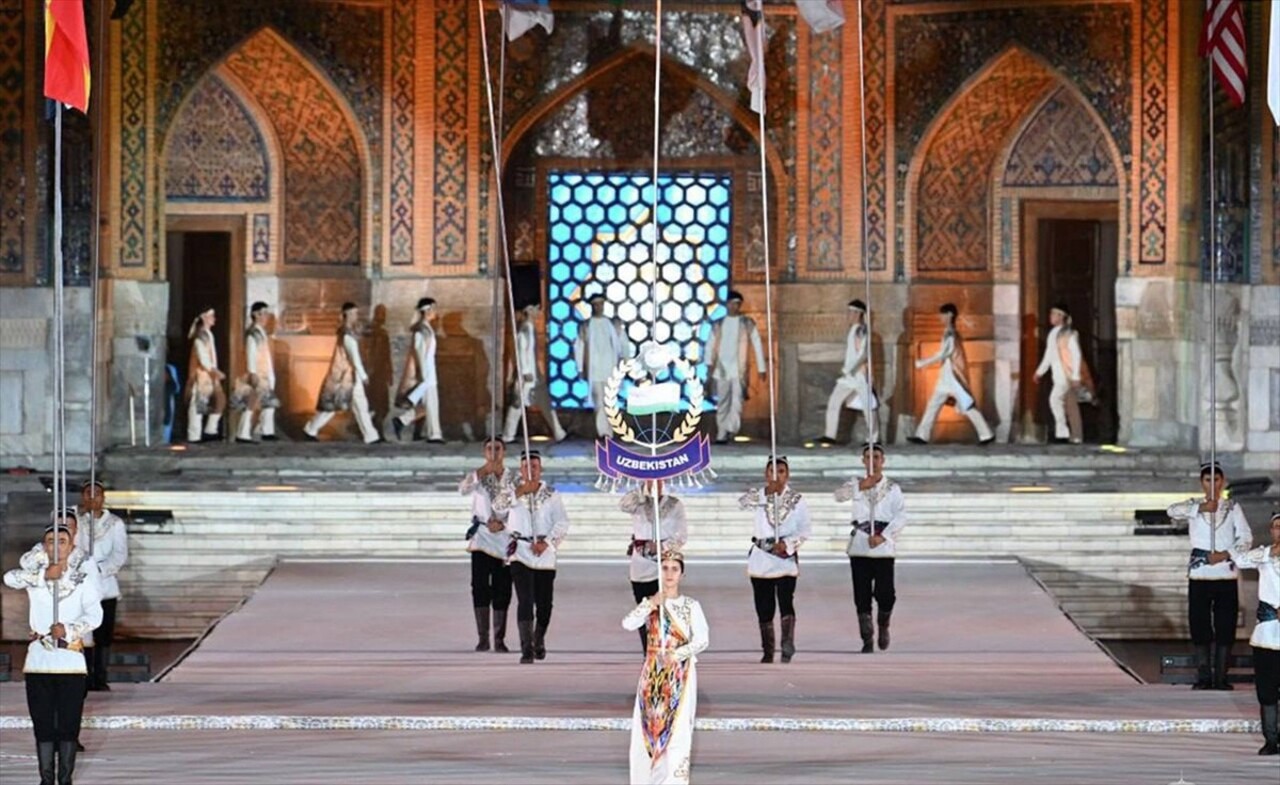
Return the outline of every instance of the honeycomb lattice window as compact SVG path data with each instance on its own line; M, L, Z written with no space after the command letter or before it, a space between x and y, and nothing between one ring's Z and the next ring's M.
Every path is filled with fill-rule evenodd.
M628 172L593 173L554 171L549 173L547 360L550 396L556 408L591 409L590 390L575 364L573 348L581 324L591 313L585 297L602 290L606 298L605 315L618 321L625 331L629 355L649 341L653 316L652 284L657 271L656 342L678 346L681 355L699 366L699 375L705 381L705 368L699 365L711 322L722 317L729 285L732 181L728 173L660 174L657 224L662 228L655 263L651 258L654 224L650 216L653 197L650 174Z

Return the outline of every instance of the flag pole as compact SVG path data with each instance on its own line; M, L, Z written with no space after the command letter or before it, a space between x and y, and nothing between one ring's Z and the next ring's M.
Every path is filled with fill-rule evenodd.
M1216 300L1219 246L1217 214L1215 136L1216 125L1215 118L1213 65L1212 56L1208 61L1207 85L1209 130L1208 135L1208 164L1209 184L1208 193L1210 205L1209 292L1208 370L1209 376L1209 429L1210 483L1206 501L1213 503L1217 498L1216 413L1217 392L1216 371L1217 304ZM1216 532L1219 519L1219 514L1215 510L1211 515L1211 552L1216 550Z
M60 534L62 530L62 512L66 503L65 472L65 430L63 416L63 405L65 377L64 314L63 303L64 289L62 235L63 223L62 194L62 103L55 99L54 164L53 264L54 282L54 317L55 325L54 348L53 445L54 545L49 567L61 562ZM56 586L52 589L52 619L50 631L59 623L59 593Z

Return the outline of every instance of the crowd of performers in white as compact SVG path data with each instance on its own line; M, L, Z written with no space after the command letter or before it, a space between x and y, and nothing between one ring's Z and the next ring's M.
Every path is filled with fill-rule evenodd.
M228 404L238 415L234 441L244 444L276 440L275 409L280 405L268 331L272 314L267 302L253 303L244 337L245 373L234 380L227 395L212 332L217 316L214 308L204 310L195 318L189 332L191 347L184 395L188 442L219 441L219 427ZM724 304L725 316L713 323L706 342L705 360L711 396L715 403L715 442L726 445L740 433L752 362L760 380L769 372L760 330L752 318L742 313L743 296L731 290ZM418 301L394 403L399 412L389 418L395 441L402 441L406 427L430 443L444 443L438 394L436 300L426 296ZM366 445L388 441L374 419L366 389L371 380L360 350L360 309L351 302L343 304L337 338L312 416L302 431L313 442L337 412L350 412ZM1050 309L1050 328L1035 379L1049 376L1055 442L1080 444L1083 436L1080 405L1096 401L1094 385L1066 304ZM948 302L939 311L943 333L938 353L915 362L917 369L938 366L937 380L910 442L928 444L941 408L949 402L971 422L980 445L996 440L971 391L964 341L957 328L958 309ZM539 378L536 320L540 306L530 304L516 310L513 357L507 364L505 384L507 403L501 436L508 444L517 440L523 412L537 407L556 443L570 436L558 417L545 382ZM580 323L572 353L576 369L589 386L596 436L603 438L613 434L605 409L605 385L619 362L634 353L622 324L605 315L605 296L595 292L586 298L592 313ZM838 444L842 410L875 418L881 404L869 371L871 352L865 302L856 298L848 303L849 322L844 362L828 400L822 444Z
M88 690L105 690L119 586L117 577L129 554L124 521L105 508L103 483L87 482L82 489L79 507L55 511L42 539L4 577L5 585L28 594L30 641L23 670L42 783L70 782L76 758L83 707ZM697 660L710 644L708 622L700 604L680 591L690 527L683 503L658 481L631 490L621 497L620 509L632 518L631 536L625 546L634 608L623 617L622 628L636 631L645 657L636 693L630 747L632 783L688 783L697 694ZM504 441L494 438L484 444L484 463L462 479L458 489L472 504L466 536L478 651L507 652L507 617L514 588L520 664L533 664L547 658L559 552L571 530L564 497L543 478L543 457L532 449L522 454L517 471L507 466ZM1225 495L1226 477L1218 464L1201 467L1201 494L1169 507L1168 516L1189 522L1188 611L1198 670L1195 690L1232 690L1228 676L1238 608L1238 575L1247 568L1259 572L1257 622L1251 641L1264 744L1259 755L1280 755L1277 708L1280 703L1280 513L1270 518L1270 543L1255 547L1241 507ZM788 459L779 456L766 460L762 484L743 493L738 502L752 533L746 562L760 633L761 663L789 663L797 654L797 584L800 573L799 554L814 527L804 496L791 485ZM848 553L862 654L888 649L896 596L894 570L897 542L908 520L902 487L884 475L885 455L882 445L867 442L862 449L862 471L833 491L835 500L851 505Z

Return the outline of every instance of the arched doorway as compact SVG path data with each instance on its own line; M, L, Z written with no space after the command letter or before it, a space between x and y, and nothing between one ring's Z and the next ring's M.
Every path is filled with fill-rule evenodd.
M1014 45L993 59L961 88L939 114L920 143L907 175L907 258L912 275L909 351L918 359L935 351L941 335L935 311L946 300L959 305L975 397L1001 441L1040 438L1045 420L1038 403L1046 395L1033 380L1049 302L1066 299L1091 318L1086 358L1114 399L1114 289L1125 216L1119 151L1091 106L1065 77L1025 50ZM969 441L973 438L966 419L946 409L935 431L935 441ZM937 370L924 370L912 376L912 402L918 414L931 390ZM1114 416L1094 415L1088 434L1099 441L1113 436Z

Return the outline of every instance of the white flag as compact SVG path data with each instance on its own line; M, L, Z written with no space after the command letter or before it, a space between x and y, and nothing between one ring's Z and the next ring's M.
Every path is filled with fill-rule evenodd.
M750 60L747 83L751 96L751 109L760 114L765 113L765 72L763 38L762 32L764 23L761 0L745 0L741 16L744 39Z
M548 0L518 0L520 1L503 3L501 10L507 35L509 41L514 41L537 26L541 26L549 35L554 29L554 16L548 5Z
M633 415L651 414L678 411L681 395L681 386L677 381L653 384L641 385L632 387L627 397L626 408L627 412Z
M824 33L838 28L845 23L843 0L796 0L796 6L799 13L806 21L814 33Z
M1269 40L1268 46L1269 50L1267 72L1267 102L1275 122L1280 126L1280 1L1272 0L1271 9Z

